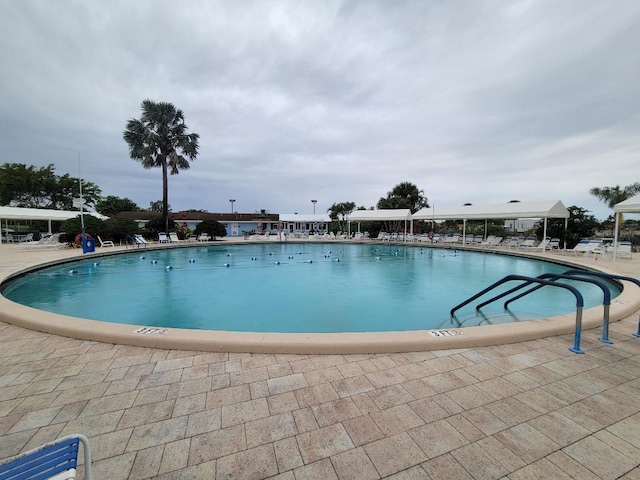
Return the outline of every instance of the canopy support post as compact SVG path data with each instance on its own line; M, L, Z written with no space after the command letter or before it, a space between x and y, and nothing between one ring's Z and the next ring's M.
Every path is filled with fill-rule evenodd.
M619 215L621 215L617 212L614 212L615 218L614 236L613 253L613 261L616 261L618 244L618 240L619 220Z
M465 245L466 243L466 227L467 219L463 219L463 239L462 244Z

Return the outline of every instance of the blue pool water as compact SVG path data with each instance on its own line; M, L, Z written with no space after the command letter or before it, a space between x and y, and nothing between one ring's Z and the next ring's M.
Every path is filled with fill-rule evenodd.
M568 267L530 259L477 252L389 245L329 244L265 244L231 245L153 250L83 260L39 270L11 282L3 291L4 296L16 302L55 313L110 322L163 327L262 332L341 332L396 331L456 327L459 323L450 323L449 309L508 274L531 276L565 271ZM461 310L456 318L464 326L525 320L575 311L575 297L564 289L547 287L512 304L508 314L503 313L501 301L484 308L482 316L477 316L471 305ZM596 287L581 282L576 284L585 297L585 308L602 304L602 292Z

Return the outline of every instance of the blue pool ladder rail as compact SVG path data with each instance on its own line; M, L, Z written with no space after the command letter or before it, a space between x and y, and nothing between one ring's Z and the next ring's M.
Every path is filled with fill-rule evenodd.
M494 301L504 297L534 283L538 285L508 300L504 304L505 311L510 303L522 297L547 285L563 288L571 291L576 297L576 325L574 337L574 344L569 350L575 353L585 353L580 347L581 326L584 303L581 293L574 287L560 283L556 283L556 280L564 279L587 282L597 285L603 292L603 305L604 309L603 322L603 331L601 339L602 343L614 343L608 338L609 324L609 313L611 298L611 291L605 283L592 278L580 278L590 276L612 281L622 280L631 282L640 287L640 281L631 277L587 270L572 269L560 274L544 274L534 278L516 275L508 275L455 307L450 311L451 319L455 317L455 311L470 303L495 288L507 282L520 279L523 283L479 304L475 310L479 314L482 307ZM637 333L632 333L634 337L640 338L640 318L639 316Z
M603 294L603 306L604 310L603 319L603 334L601 340L604 343L612 343L608 337L609 315L611 299L611 293L609 287L604 283L598 280L589 278L582 278L567 274L546 273L535 278L544 279L549 279L554 282L559 279L565 279L585 282L594 284L602 290ZM475 307L477 312L483 307L518 290L530 285L534 282L524 282L524 283L484 302ZM506 311L509 304L516 300L542 288L546 284L538 284L530 289L513 297L505 302L503 307Z
M627 281L634 284L640 288L640 280L635 278L621 275L604 273L604 272L581 270L573 269L575 270L569 270L564 273L573 273L586 275L590 275L604 278L610 280L614 280ZM639 314L637 331L631 335L637 338L640 338L640 316Z
M574 339L574 346L569 349L575 353L585 353L580 348L580 338L582 319L582 313L584 305L584 299L581 293L576 287L543 279L518 275L508 275L451 309L450 314L452 320L455 316L455 311L467 305L497 287L505 283L512 281L520 281L543 284L561 288L568 290L573 293L576 299L576 325Z

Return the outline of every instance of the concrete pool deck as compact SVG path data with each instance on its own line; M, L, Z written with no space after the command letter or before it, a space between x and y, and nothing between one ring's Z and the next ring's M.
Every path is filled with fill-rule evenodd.
M0 295L0 321L34 330L80 339L143 347L202 351L292 354L318 354L395 353L486 346L530 340L575 332L576 312L550 318L542 318L534 322L517 322L477 327L455 328L454 324L449 330L424 330L387 332L306 334L237 332L167 328L154 328L141 331L140 326L95 321L65 316L33 309L10 301ZM7 259L8 263L0 263L0 281L34 265L55 261L83 258L90 262L92 258L105 254L116 254L127 250L121 247L99 249L95 254L83 255L79 249L43 250L4 244L5 249L13 249ZM635 285L630 285L611 303L610 312L611 322L625 318L640 309L640 296ZM582 326L584 330L602 326L602 306L583 311ZM554 255L554 259L581 265L590 264L600 267L609 262ZM190 244L168 246L156 244L148 248L176 248L194 246ZM208 244L246 244L251 242L232 240Z
M640 478L640 339L631 336L637 329L638 309L609 327L613 346L599 343L601 329L583 331L584 356L569 353L573 334L553 335L506 345L469 347L459 345L440 350L344 355L206 352L133 346L58 336L0 322L0 460L71 432L86 434L92 446L94 478L225 478L256 479L349 478L446 479L485 478ZM35 263L82 256L77 250L29 250L12 245L0 245L0 279ZM639 278L640 262L637 254L632 260L605 261L581 258L578 262ZM640 294L633 285L626 291L636 299Z

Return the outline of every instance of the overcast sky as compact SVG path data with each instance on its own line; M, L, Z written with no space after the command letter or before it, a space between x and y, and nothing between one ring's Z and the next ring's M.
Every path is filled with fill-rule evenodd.
M129 198L144 208L162 197L160 169L146 170L130 158L122 134L128 119L139 118L141 100L168 101L183 111L190 131L200 133L200 152L191 169L169 178L169 202L174 211L191 208L228 213L232 197L238 212L266 209L274 213L310 213L317 198L316 213L323 213L335 202L351 201L370 208L399 182L414 182L435 205L490 204L510 201L562 200L564 204L584 207L603 220L611 211L588 193L591 187L624 186L640 181L640 0L464 1L330 1L170 1L0 0L0 66L0 162L43 166L54 163L58 174L70 173L97 184L104 194Z

